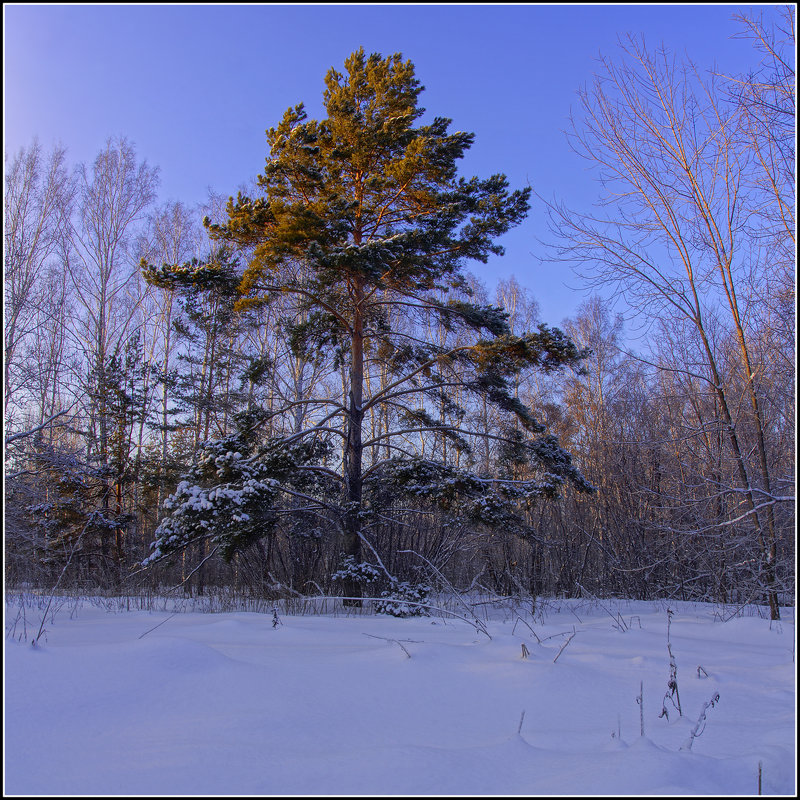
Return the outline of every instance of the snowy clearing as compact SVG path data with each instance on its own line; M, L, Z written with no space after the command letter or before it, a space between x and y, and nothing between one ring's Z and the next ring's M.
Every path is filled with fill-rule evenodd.
M785 621L772 624L751 607L735 617L731 608L693 603L540 600L536 611L487 604L476 607L491 639L462 620L442 615L401 619L363 614L284 615L274 628L272 614L122 611L116 601L62 601L45 619L46 634L32 647L46 598L29 598L24 617L13 600L6 605L5 707L5 793L47 795L293 794L642 795L757 794L760 764L763 794L796 794L796 710L793 612L784 608ZM668 617L678 692L669 691ZM636 699L643 684L643 715Z

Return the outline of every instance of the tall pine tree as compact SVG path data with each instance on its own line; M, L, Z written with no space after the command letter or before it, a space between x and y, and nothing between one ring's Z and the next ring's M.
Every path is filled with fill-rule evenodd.
M275 417L288 416L299 402L305 410L305 428L273 437L259 450L248 434L237 463L275 462L276 447L287 453L275 475L285 494L272 482L262 496L272 504L317 511L338 527L348 563L379 559L381 526L401 498L406 509L438 503L452 515L470 518L477 525L512 527L526 533L519 503L554 494L565 480L589 488L564 452L512 392L512 379L526 368L548 371L579 362L582 355L561 331L541 325L535 333L512 336L502 309L470 302L464 268L470 260L485 262L490 254L503 254L496 239L526 218L530 189L511 191L504 175L466 179L457 175L457 163L473 143L474 134L448 131L451 121L437 116L430 124L417 124L425 111L417 104L421 89L412 64L396 54L386 58L359 50L346 59L344 75L331 68L325 79L325 120L309 120L302 104L288 110L278 125L267 132L270 154L258 183L264 195L231 199L225 224L205 223L211 236L249 255L237 289L239 310L293 297L296 321L286 329L293 349L326 364L341 383L319 382L272 414L270 428L276 432ZM454 397L487 399L527 432L513 442L535 468L536 479L490 478L423 457L425 437L449 438L458 449L469 450L472 433L454 423ZM175 511L155 544L156 558L181 548L198 536L210 536L214 526L179 525ZM462 334L455 345L432 342L421 333L433 325ZM249 416L246 425L266 424L266 415ZM350 581L344 593L359 597L361 587ZM195 499L198 493L184 487L184 496ZM270 532L264 524L252 536ZM192 269L178 268L191 279ZM502 443L502 429L493 436Z

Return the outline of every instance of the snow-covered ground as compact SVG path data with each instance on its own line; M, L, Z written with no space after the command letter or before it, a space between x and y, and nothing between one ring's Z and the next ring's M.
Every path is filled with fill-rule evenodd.
M488 605L476 606L488 636L461 619L440 614L407 619L359 614L284 615L276 628L270 613L183 613L106 610L99 603L67 601L46 617L46 634L32 647L42 612L29 604L23 619L14 603L6 606L4 779L6 793L47 795L386 794L546 795L757 794L760 764L763 794L796 794L796 696L793 613L776 625L749 608L733 618L734 609L702 604L540 600L536 613ZM669 635L683 717L668 698L668 717L660 717L670 678L667 607L672 610ZM636 699L643 684L643 715ZM705 725L696 726L705 707Z

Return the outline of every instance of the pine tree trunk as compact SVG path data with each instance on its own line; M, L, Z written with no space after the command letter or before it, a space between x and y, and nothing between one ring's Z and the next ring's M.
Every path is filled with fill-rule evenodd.
M359 282L354 285L355 307L351 345L350 390L347 423L347 438L345 448L345 486L347 505L344 524L344 552L357 563L361 562L360 511L362 499L362 470L363 448L362 442L364 363L364 336L362 311L363 295L363 288ZM344 582L344 596L351 598L359 598L362 594L362 586L357 582L349 579ZM360 607L362 603L357 599L344 599L344 605Z

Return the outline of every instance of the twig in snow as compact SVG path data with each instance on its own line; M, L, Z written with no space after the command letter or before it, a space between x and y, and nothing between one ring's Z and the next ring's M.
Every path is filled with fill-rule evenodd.
M640 693L636 700L640 708L640 736L643 737L645 736L644 727L643 698L643 681L640 681Z
M397 644L401 648L408 658L411 658L411 655L407 649L403 645L399 640L385 637L378 636L366 633L363 633L363 635L373 638L380 639ZM411 641L410 639L406 641Z
M690 732L689 737L680 748L680 750L690 750L692 746L694 739L701 735L705 729L706 711L709 707L714 707L720 698L719 693L715 693L711 699L704 704L699 717L693 728Z
M175 612L168 617L157 625L141 634L138 638L139 639L143 638L146 635L156 629L162 625L170 619L175 616L181 612Z
M551 638L556 638L554 637L566 635L571 632L569 631L563 631L565 632L560 632L546 637L539 642L541 644L546 641L547 641ZM573 627L573 631L574 633L574 629Z
M474 626L491 640L492 638L489 634L485 624L476 618L471 609L464 600L461 595L440 571L425 557L413 550L398 550L397 553L409 553L415 555L426 563L438 576L454 595L467 612L474 620Z
M556 656L553 661L555 664L561 654L577 633L573 631L573 632L569 637L564 643Z
M539 644L541 644L541 641L533 628L521 617L517 615L517 620L516 620L512 629L512 636L513 634L517 623L521 621L526 625L536 639Z
M26 641L27 639L27 627L24 612L25 604L24 596L20 596L20 606L12 626L7 626L6 639L16 636L16 628L20 618L22 618L23 624L23 633ZM20 639L21 641L22 636L21 634Z
M72 544L71 549L63 568L56 581L50 593L46 608L43 613L41 623L37 635L31 642L32 646L36 646L39 640L45 631L44 625L57 589L63 577L70 566L78 546L84 534L87 530L91 522L95 519L97 512L93 511L90 515L78 536Z
M679 712L679 716L682 716L682 712L677 681L677 666L676 661L671 649L670 634L670 628L673 611L668 608L667 611L668 617L667 638L668 640L667 645L670 658L670 674L668 684L668 690L663 699L662 704L662 710L658 718L666 717L669 721L668 711L666 705L667 698L671 701L673 705Z
M629 627L625 622L620 613L613 614L609 609L605 607L601 601L592 593L576 581L576 585L584 592L590 596L615 622L612 626L623 632L627 631Z
M580 624L582 624L582 621L575 611L573 610L569 604L567 604L566 607L569 612L573 614Z

